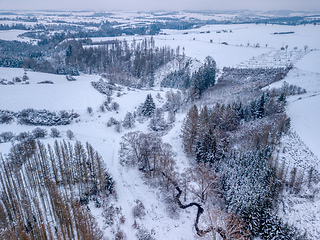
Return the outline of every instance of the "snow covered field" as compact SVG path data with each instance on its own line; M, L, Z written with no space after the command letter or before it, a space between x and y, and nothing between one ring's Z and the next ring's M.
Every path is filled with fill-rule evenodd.
M202 27L198 29L187 30L183 31L179 30L164 30L165 35L159 35L153 36L158 46L169 46L173 48L180 46L180 52L182 53L184 49L186 55L202 61L209 55L213 56L216 61L219 68L236 66L254 57L258 57L262 55L271 55L283 48L287 48L286 54L280 53L289 60L293 57L290 53L300 51L305 52L305 47L308 49L320 49L320 43L318 40L320 37L320 26L307 25L303 26L264 25L242 24L230 25L211 25ZM137 41L144 39L144 36L122 36L115 39L126 39L130 42L134 39ZM107 37L102 38L92 38L94 42L106 41L116 38ZM291 34L273 34L276 32L295 32ZM273 66L277 66L277 62L273 62ZM228 45L222 44L227 43Z
M12 40L28 42L31 39L27 38L20 38L19 35L24 33L28 31L22 30L3 30L5 31L0 31L0 39L3 40L11 41Z
M13 111L17 111L27 108L55 110L67 110L84 111L89 106L96 107L103 102L104 97L91 87L91 81L98 81L100 76L91 76L85 75L77 77L77 81L71 82L67 81L66 76L31 72L27 72L30 84L26 85L17 84L15 85L6 85L0 87L0 95L1 109L9 109ZM23 69L0 68L0 79L4 79L11 80L15 77L22 77L24 73ZM54 84L36 84L43 81L52 81ZM7 101L9 95L15 101Z
M320 128L319 124L320 116L320 71L319 66L320 62L320 51L313 51L296 63L295 67L284 80L271 86L280 86L283 81L299 86L306 89L307 93L300 96L294 96L289 98L289 103L287 111L291 119L291 123L293 128L312 151L320 160L320 151L319 147L320 139L319 140L320 132Z
M74 132L76 140L83 142L88 142L102 155L108 169L116 183L117 199L116 206L121 207L126 219L123 229L129 239L133 239L137 231L131 227L134 221L132 214L132 209L135 205L135 200L141 200L146 208L146 216L144 220L138 223L149 231L155 231L155 237L165 237L169 239L173 236L179 236L179 239L188 239L195 234L193 227L195 211L181 213L181 219L169 219L165 204L161 200L156 190L151 189L143 183L140 174L137 170L129 169L125 168L119 164L118 153L122 136L126 131L118 134L113 127L107 128L106 123L112 115L118 120L122 120L128 111L134 111L145 99L147 94L151 93L156 100L156 91L125 90L123 96L119 97L115 97L114 101L118 102L120 106L118 113L112 112L100 112L98 108L106 98L91 86L90 82L99 80L99 76L88 76L84 75L77 77L77 81L73 82L68 82L64 76L53 75L41 73L27 72L30 79L30 85L10 85L0 86L0 108L14 111L18 111L25 108L46 109L54 111L65 110L73 110L81 114L80 121L71 125L57 127L66 140L65 133L69 129ZM9 124L0 124L0 132L11 131L16 134L25 131L31 131L36 127L32 126L23 126L15 123ZM10 79L14 77L23 75L23 69L16 69L0 68L0 78L6 78ZM101 217L101 210L91 206L92 212L97 218L101 227L105 226ZM2 143L0 146L0 152L7 153L12 143ZM138 124L134 130L147 131L146 124ZM50 80L55 84L37 84L37 81ZM48 137L43 141L46 143L53 143L54 139ZM87 113L87 107L93 107L93 115ZM105 231L107 236L112 229L108 228ZM162 104L164 101L156 101L155 104ZM180 128L179 122L176 131L178 132ZM166 92L160 92L163 98ZM50 127L43 127L50 131Z
M155 90L129 90L125 88L121 97L112 96L120 106L118 113L112 112L101 112L98 108L106 98L91 86L91 81L97 81L101 77L94 75L83 75L76 77L77 81L70 82L63 76L31 72L27 72L30 79L30 85L0 85L0 109L18 111L26 108L45 109L54 111L65 110L74 110L80 114L80 121L68 126L62 126L56 127L64 134L69 128L75 133L76 139L84 142L88 141L103 157L110 172L116 182L117 200L116 205L121 207L126 219L123 229L129 239L133 239L136 232L132 227L133 222L132 209L137 199L143 201L147 214L145 219L140 222L148 231L154 230L156 239L197 239L193 226L196 209L180 211L180 219L169 218L162 200L157 190L151 189L141 179L138 171L125 168L119 164L118 153L121 138L126 131L119 133L112 128L107 128L106 123L110 117L114 117L118 120L122 120L128 111L134 111L145 99L147 94L151 93L157 105L164 103L155 96L158 92L164 99L165 91ZM294 68L283 81L297 85L308 90L305 95L290 97L287 111L291 119L292 128L311 151L320 159L320 128L319 124L320 114L320 41L320 26L299 26L255 25L215 25L187 31L176 31L166 30L167 35L154 36L157 45L168 45L174 48L180 46L180 52L184 47L186 55L201 61L208 55L212 55L221 70L224 66L245 66L252 67L250 61L254 58L266 62L262 56L267 55L271 58L283 47L288 46L288 52L295 53L294 47L303 54L298 57L287 55L285 61L273 66L282 66L288 63L287 59L292 59ZM308 228L312 228L313 236L319 237L320 219L318 211L320 205L318 201L314 203L307 203L305 208L300 207L296 210L301 218L291 218L295 221L303 221L307 218L309 223ZM177 121L174 128L164 138L165 142L170 143L178 154L177 163L179 170L183 171L184 167L188 166L188 161L183 157L179 135L184 113L177 116ZM0 68L0 80L4 78L10 80L15 77L23 77L24 69L16 69ZM16 133L24 131L31 131L34 127L18 125L14 123L0 125L0 132L9 131ZM20 32L0 32L0 39L14 40ZM100 216L101 211L91 205L92 212L97 218L101 227L105 226ZM0 152L7 152L12 143L0 144ZM137 123L135 130L147 131L146 125ZM287 32L292 30L295 34L274 35L273 32ZM51 81L55 84L36 84L45 80ZM87 107L93 107L93 114L87 113ZM303 50L306 45L310 49L318 49L310 52ZM44 141L52 144L53 139L48 137ZM308 158L303 158L304 163L308 166ZM104 230L107 234L112 229L108 228ZM281 86L280 82L272 86ZM228 45L220 44L227 41ZM126 37L129 41L133 37ZM254 47L257 43L261 47ZM270 62L265 65L270 67Z

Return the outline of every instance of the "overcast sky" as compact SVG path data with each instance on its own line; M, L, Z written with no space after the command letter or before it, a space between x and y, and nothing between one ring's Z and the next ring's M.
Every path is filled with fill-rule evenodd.
M239 9L262 10L320 10L320 0L0 0L0 10L97 10L101 11L116 10L210 10L235 10Z

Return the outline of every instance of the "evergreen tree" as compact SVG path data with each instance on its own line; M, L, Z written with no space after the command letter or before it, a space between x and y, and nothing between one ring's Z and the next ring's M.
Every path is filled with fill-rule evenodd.
M200 112L198 124L199 134L199 138L202 139L205 133L211 130L209 124L210 120L209 116L209 112L207 106L205 105L201 110Z
M207 133L203 136L202 141L197 143L196 156L196 161L199 163L208 163L213 164L216 158L217 152L217 142L214 136L210 130L208 133Z
M220 118L220 129L227 131L230 131L235 130L239 123L238 118L237 112L229 105L227 107L223 108L223 111Z
M216 64L214 60L210 57L208 56L205 60L205 64L196 72L194 74L192 78L192 82L193 94L197 97L201 97L202 93L208 88L214 86L215 82L216 68Z
M153 131L162 131L167 129L168 125L165 120L163 115L163 111L161 109L157 108L154 112L152 116L150 121L149 126Z
M132 113L130 112L129 111L126 115L122 124L124 128L130 129L134 127L135 119Z
M142 115L147 117L151 117L155 110L155 104L154 102L151 94L148 94L144 103L143 103L141 111Z
M182 129L182 141L184 149L187 155L191 156L194 155L196 147L196 142L198 134L198 126L199 116L198 109L195 104L188 112L183 124Z

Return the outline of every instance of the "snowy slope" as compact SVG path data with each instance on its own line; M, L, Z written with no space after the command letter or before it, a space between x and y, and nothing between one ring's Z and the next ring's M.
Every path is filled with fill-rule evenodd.
M138 223L148 230L153 232L156 239L189 239L196 235L193 226L196 209L188 211L181 211L179 219L170 218L166 206L163 202L158 191L147 186L141 178L140 173L136 170L125 167L119 164L118 154L121 138L126 131L118 134L113 127L107 128L106 123L111 116L121 121L128 111L134 111L145 99L147 94L151 93L157 105L164 103L157 100L155 91L131 90L125 90L123 95L119 97L113 96L115 101L119 103L120 107L118 113L112 112L98 112L98 106L101 105L105 97L97 91L91 86L90 81L98 81L98 76L83 75L78 77L76 82L69 82L62 76L31 72L27 74L30 78L30 85L24 85L0 86L0 95L1 109L6 109L16 111L26 108L57 110L73 109L80 112L80 121L66 126L56 126L66 140L65 133L69 128L74 132L76 140L83 142L89 142L102 156L108 169L116 183L117 200L113 203L122 208L122 213L125 217L126 221L121 227L128 239L135 239L135 235L138 231L132 227L134 221L132 213L132 209L135 205L135 200L141 200L146 208L146 217ZM11 131L17 134L23 131L31 131L36 127L17 125L15 122L10 124L0 124L0 133L6 131ZM93 205L89 205L93 213L97 218L101 227L105 229L105 235L111 237L112 229L104 224L101 215L101 209L96 209ZM10 69L0 68L0 78L7 78L23 75L23 69ZM130 131L138 130L148 132L146 124L142 124L136 123L136 127ZM11 146L11 143L0 144L0 151L6 153ZM45 79L55 83L47 85L36 84L36 82ZM94 109L93 114L87 114L86 109L89 105ZM177 138L180 126L174 130L175 140L179 140ZM53 143L54 139L47 137L44 142L49 143ZM159 93L164 97L165 91ZM44 127L49 131L51 127ZM167 141L171 141L170 137Z
M120 104L119 112L99 112L98 108L106 98L91 86L90 82L99 80L99 76L93 75L82 75L76 78L77 82L68 82L64 76L29 72L30 85L0 85L0 109L6 109L16 111L26 108L57 110L74 110L80 113L80 121L68 126L62 126L56 127L64 134L69 128L75 133L76 139L84 142L88 141L102 156L116 183L116 190L118 194L115 204L121 207L126 220L121 227L125 233L128 239L135 239L136 230L132 228L133 220L132 209L137 199L143 201L147 212L145 219L139 222L149 231L154 230L156 239L197 239L193 226L195 215L195 209L180 210L180 219L170 218L158 191L147 186L143 181L138 171L120 166L118 156L119 144L125 131L118 133L112 128L107 128L106 123L111 116L121 121L128 111L134 111L145 99L147 94L151 93L157 105L162 104L155 96L159 92L164 99L165 92L153 90L124 90L125 94L119 97L113 96L113 100ZM295 27L263 25L227 25L223 26L211 26L189 31L188 35L180 31L165 31L171 35L156 36L156 45L169 45L174 48L178 46L185 47L185 54L202 61L208 55L212 55L217 61L219 68L238 65L244 63L251 67L250 59L278 51L280 47L288 44L291 51L296 45L301 51L306 44L310 48L320 48L319 40L320 35L319 26L299 26ZM312 51L295 64L295 68L289 73L285 80L289 83L308 89L306 94L289 98L288 114L291 118L292 127L316 156L320 157L319 143L320 129L319 125L320 113L319 105L320 81L319 62L320 56L319 51ZM318 216L319 202L303 202L305 206L296 205L302 202L298 200L293 203L292 211L286 215L291 223L297 224L304 221L308 221L307 225L299 224L314 231L314 236L319 236L316 232L320 227ZM177 161L178 172L183 172L189 165L188 160L183 157L179 135L184 113L177 114L177 121L174 127L163 139L172 145L174 150L178 154ZM35 127L29 126L24 126L12 123L0 125L0 132L11 131L18 133L25 131L30 131ZM14 69L0 68L0 79L4 78L10 80L14 77L23 77L23 69ZM285 159L295 165L294 160L304 161L304 167L308 169L310 157L301 150L299 159ZM102 220L101 211L91 206L92 212L97 217L101 227L106 227ZM271 32L296 31L294 35L272 35ZM12 143L0 144L0 152L7 152ZM137 123L134 130L148 131L146 125ZM50 80L55 84L40 85L36 82ZM215 33L224 29L233 31L233 33ZM90 115L86 112L87 107L92 107L94 112ZM110 236L111 228L105 228L106 236ZM52 144L53 139L47 137L44 141ZM297 143L291 148L295 149L302 146ZM226 40L230 45L218 44ZM252 47L259 42L260 48ZM201 35L200 31L211 31ZM313 156L312 161L316 162L317 158Z
M30 83L29 85L23 85L19 84L13 85L0 85L0 103L1 101L0 109L9 109L13 111L17 111L27 108L55 110L68 110L83 111L90 106L96 109L100 103L101 104L104 97L91 87L91 81L98 81L100 76L93 76L83 75L79 77L76 77L77 81L71 82L67 81L66 76L32 72L27 72ZM4 79L11 80L15 77L22 77L24 72L23 69L0 68L0 79ZM55 84L36 84L42 81L51 81ZM8 101L8 97L13 100Z
M291 120L292 133L282 139L279 155L280 161L286 163L289 173L293 168L297 168L298 174L304 174L304 183L306 184L308 174L311 168L315 169L316 171L320 172L320 151L319 147L320 139L320 128L319 124L320 116L320 73L319 69L320 51L312 51L295 64L295 68L289 72L288 76L282 81L273 84L269 87L280 87L283 81L299 86L306 89L307 93L296 96L292 96L288 98L288 105L287 112ZM302 232L306 231L310 239L320 239L320 217L319 212L320 206L319 183L311 187L311 189L303 189L299 194L291 195L288 194L284 196L283 206L279 211L280 216L286 221L296 226Z
M281 86L283 81L299 86L306 89L307 93L300 96L293 96L288 99L289 102L287 112L291 119L291 124L293 128L307 145L316 155L320 159L319 139L320 133L320 127L319 123L320 117L320 72L319 67L320 55L320 51L312 51L295 64L295 68L289 72L288 76L282 81L274 84L269 87Z

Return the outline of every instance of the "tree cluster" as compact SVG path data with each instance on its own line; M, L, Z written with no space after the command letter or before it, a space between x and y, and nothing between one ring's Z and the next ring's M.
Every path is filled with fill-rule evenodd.
M161 82L161 86L164 87L168 88L185 89L189 88L191 85L191 76L189 62L187 62L183 68L178 70L176 70L168 74Z
M290 69L291 68L236 68L224 67L221 75L218 80L219 84L224 85L233 85L233 86L246 84L246 85L254 83L258 83L260 88L264 87L274 82L282 80L286 76ZM257 89L252 89L253 91Z
M182 129L182 141L185 153L204 169L203 163L215 172L221 187L219 191L222 195L225 205L225 211L235 213L243 219L251 233L264 239L271 239L275 236L281 236L281 239L297 239L301 237L294 228L285 224L274 215L274 211L277 207L282 189L286 182L286 178L281 174L281 170L272 159L272 153L282 134L288 131L290 127L290 120L284 115L286 92L282 91L275 92L271 90L266 92L246 103L240 101L229 104L217 104L209 110L206 105L199 110L195 105L188 111ZM258 220L252 215L263 213L263 218ZM259 224L258 230L250 228ZM260 207L255 208L256 212L252 210L255 205Z
M47 110L37 110L30 108L29 109L25 109L20 111L16 114L17 121L19 124L28 125L52 126L63 125L67 125L71 123L73 119L80 117L77 113L73 112L62 111L58 112L51 112Z
M154 134L151 133L147 134L137 131L135 132L130 132L124 135L122 139L121 145L121 149L119 153L122 164L136 167L145 174L146 177L150 179L156 179L156 184L159 184L169 190L171 184L167 177L171 177L172 179L176 175L175 170L175 162L174 157L175 155L172 149L171 145L162 142L162 139Z
M2 239L101 239L103 235L94 219L82 204L95 197L106 197L114 192L114 182L107 171L99 154L89 144L83 145L78 141L74 145L64 142L55 142L53 147L49 145L47 147L38 141L27 140L13 146L8 156L1 156L0 186L2 190L0 201L0 235Z
M25 125L51 126L63 125L67 125L71 123L75 119L79 117L78 113L65 111L55 112L51 112L47 110L37 110L30 108L27 109L24 109L18 112L14 112L6 110L0 110L0 124L9 123L15 120L20 124Z
M216 75L217 69L215 60L211 56L207 56L204 63L198 70L191 74L190 65L190 61L187 61L184 67L180 69L170 73L161 81L161 86L182 89L186 89L191 88L190 94L192 99L196 99L200 98L205 90L209 88L214 86L216 79Z
M174 51L168 47L155 47L155 43L153 38L145 39L140 42L134 41L130 46L126 40L121 41L117 40L109 41L103 45L98 47L83 47L81 41L69 41L65 53L65 62L66 66L74 67L80 71L91 73L93 72L100 73L102 72L107 73L108 77L112 82L124 85L139 87L146 86L153 86L154 82L154 76L155 70L170 61L175 57Z

